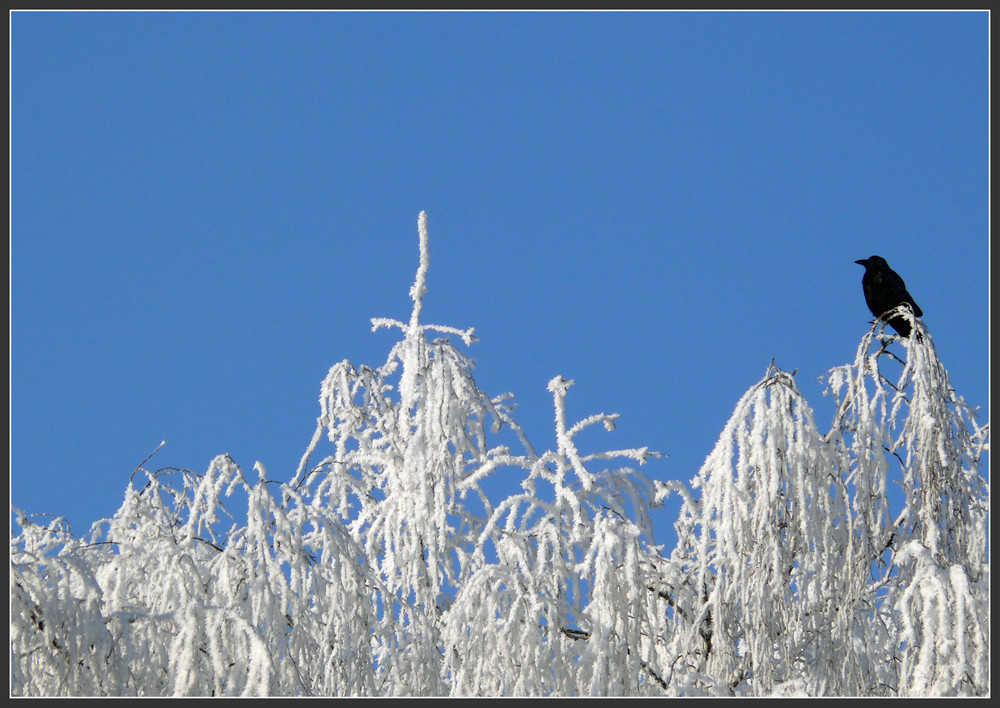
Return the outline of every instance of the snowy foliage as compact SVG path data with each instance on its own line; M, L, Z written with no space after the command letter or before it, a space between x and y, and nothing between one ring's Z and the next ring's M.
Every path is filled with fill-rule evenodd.
M781 695L790 686L807 695L984 695L988 693L989 628L988 491L977 467L987 444L988 426L977 427L972 411L954 394L925 327L917 320L913 339L882 335L880 322L863 338L854 364L832 370L826 380L839 405L832 429L823 435L791 375L774 368L744 395L692 485L702 491L699 499L678 484L658 484L658 498L679 490L685 499L677 525L678 545L661 569L657 588L672 601L663 656L673 688L682 693ZM882 371L884 359L899 361L887 346L900 340L908 356L895 384ZM890 510L887 492L891 482L901 483L906 494L903 509Z
M838 406L831 430L821 433L792 376L773 367L743 396L693 483L651 482L635 468L656 454L644 449L582 452L574 439L597 423L613 431L615 416L600 414L568 423L564 403L573 381L551 379L556 443L539 455L513 419L509 394L491 398L476 386L469 358L446 338L428 339L432 331L473 343L473 331L423 324L421 317L429 262L426 215L419 215L420 261L409 322L373 319L373 328L400 328L402 337L379 368L336 363L322 383L317 428L292 480L272 483L258 462L253 480L225 454L213 460L204 474L174 469L146 471L138 489L130 482L119 512L76 539L60 518L44 524L14 508L19 533L11 533L11 693L15 695L777 695L987 695L989 690L988 488L978 469L989 434L950 385L927 330L916 320L911 340L885 335L878 321L862 340L854 363L831 370L825 381ZM653 545L649 508L672 492L682 496L677 546L667 555ZM488 482L497 475L520 479L520 490L504 499L491 499ZM246 499L246 515L228 516L223 499ZM501 428L511 430L522 450L495 443ZM888 490L901 484L902 508L891 508ZM900 361L888 347L898 341L907 358Z

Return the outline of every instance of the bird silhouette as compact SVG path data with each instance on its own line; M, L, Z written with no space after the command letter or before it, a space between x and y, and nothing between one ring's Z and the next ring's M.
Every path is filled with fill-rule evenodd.
M922 311L908 292L902 278L890 268L886 260L874 254L871 258L854 261L865 267L862 283L866 303L874 316L886 322L902 337L909 337L911 330L910 322L903 314L896 314L887 318L882 317L887 313L904 304L910 308L915 316L919 317L923 315Z

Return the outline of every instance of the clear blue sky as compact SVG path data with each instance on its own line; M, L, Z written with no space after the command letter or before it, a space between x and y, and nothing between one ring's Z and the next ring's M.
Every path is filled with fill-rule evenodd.
M315 427L320 382L334 362L381 366L398 332L370 332L370 317L408 318L417 256L417 212L428 211L431 255L424 321L476 330L477 382L489 394L515 393L522 424L539 451L555 445L547 381L558 374L576 381L567 403L573 421L597 412L620 413L616 432L586 437L593 450L646 445L669 455L642 468L652 478L689 480L697 472L741 395L764 374L771 359L796 377L825 431L833 412L815 379L834 366L850 362L870 320L854 260L882 254L907 282L957 390L988 419L989 206L988 21L987 13L15 13L11 17L11 502L26 511L64 515L78 535L119 507L131 472L164 438L168 443L148 465L204 471L214 456L228 451L248 473L259 459L273 480L290 479ZM673 512L657 516L658 538L671 538Z

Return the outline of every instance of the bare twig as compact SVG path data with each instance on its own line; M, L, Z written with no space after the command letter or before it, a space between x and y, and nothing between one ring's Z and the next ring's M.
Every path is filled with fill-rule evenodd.
M166 443L165 439L141 462L139 464L133 471L130 476L130 485L132 481L135 473L143 469L143 465L157 453Z

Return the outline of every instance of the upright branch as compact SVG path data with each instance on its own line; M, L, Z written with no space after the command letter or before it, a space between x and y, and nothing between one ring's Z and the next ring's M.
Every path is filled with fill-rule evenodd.
M427 216L425 211L421 211L418 217L419 247L419 264L415 281L410 290L410 296L414 303L409 326L411 336L415 335L418 329L423 297L426 291L426 279L429 266L429 258Z

